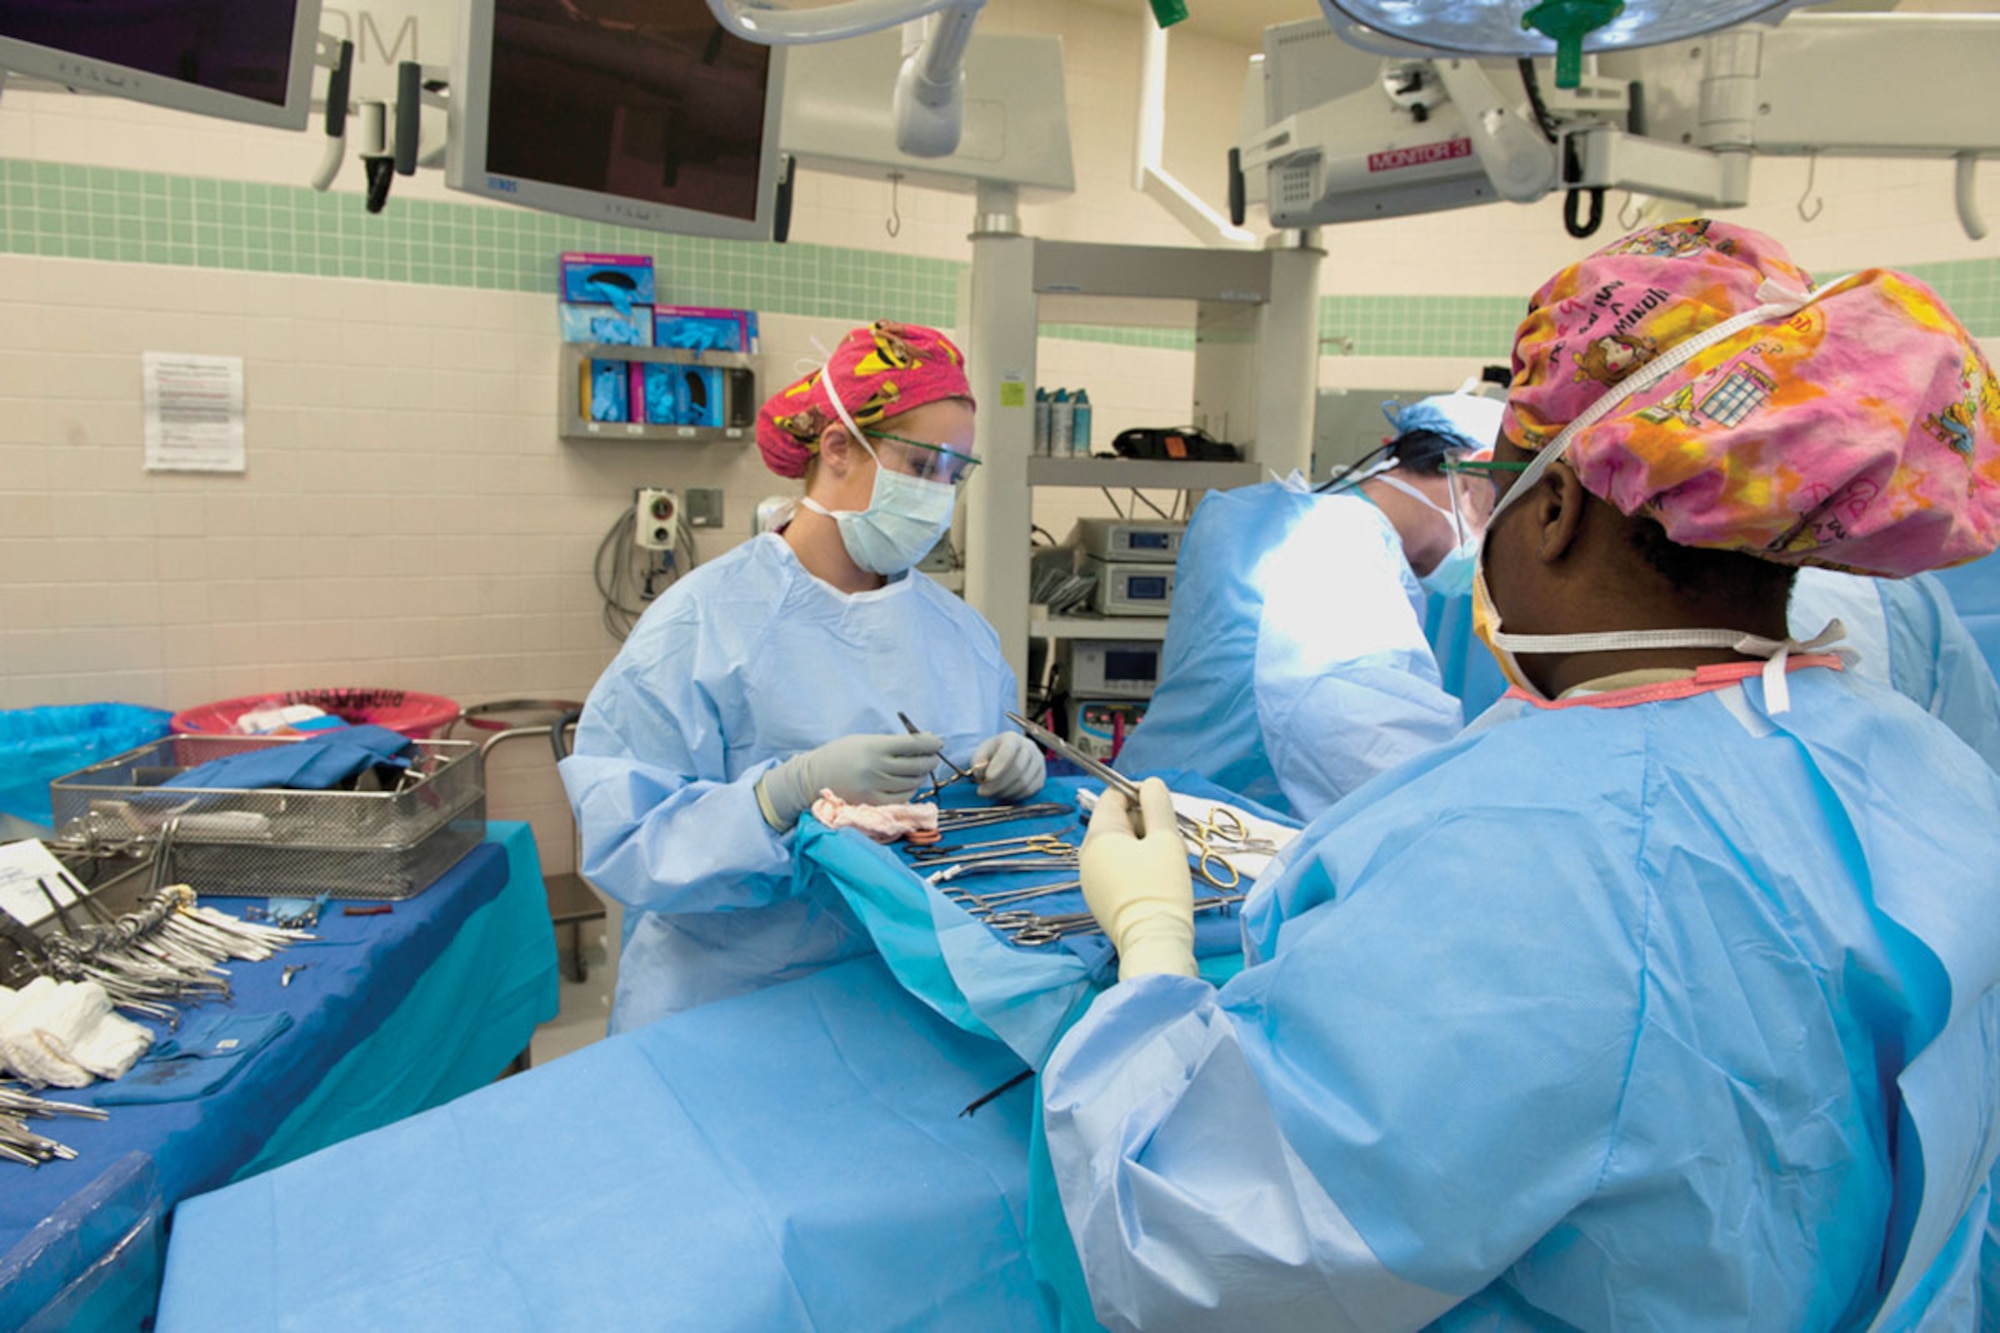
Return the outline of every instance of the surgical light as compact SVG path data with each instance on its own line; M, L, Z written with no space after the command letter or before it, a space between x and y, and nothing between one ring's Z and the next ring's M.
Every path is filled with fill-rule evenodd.
M1678 41L1794 6L1787 0L1587 0L1319 0L1330 24L1340 33L1359 23L1377 35L1419 47L1472 55L1557 58L1557 86L1577 87L1582 54Z

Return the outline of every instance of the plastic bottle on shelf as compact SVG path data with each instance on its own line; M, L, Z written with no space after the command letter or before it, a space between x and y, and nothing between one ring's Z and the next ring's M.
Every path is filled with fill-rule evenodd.
M1091 406L1085 389L1079 389L1072 400L1071 409L1072 424L1071 429L1071 456L1087 458L1091 456Z
M1050 409L1049 453L1055 457L1067 457L1071 455L1073 428L1073 405L1067 390L1059 388L1051 398Z
M1050 452L1050 398L1046 387L1037 387L1035 394L1033 426L1033 453L1038 456L1047 456Z

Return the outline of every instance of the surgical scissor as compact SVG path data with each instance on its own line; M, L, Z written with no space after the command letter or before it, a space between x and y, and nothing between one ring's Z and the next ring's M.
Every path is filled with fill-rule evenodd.
M1219 847L1229 852L1274 855L1280 850L1279 845L1270 839L1253 836L1251 829L1234 809L1225 805L1212 806L1205 820L1189 820L1182 815L1184 832L1196 837L1204 846Z
M971 862L1025 856L1055 857L1073 860L1077 852L1077 846L1055 833L1037 833L1014 839L994 840L984 843L947 846L942 844L922 849L911 857L911 865Z

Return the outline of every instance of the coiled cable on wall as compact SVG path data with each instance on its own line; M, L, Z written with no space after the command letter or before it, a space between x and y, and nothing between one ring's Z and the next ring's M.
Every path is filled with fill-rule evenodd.
M697 563L691 530L676 517L674 541L671 550L645 550L635 543L637 512L628 506L605 532L593 561L593 581L602 600L601 620L608 633L621 643L627 638L652 599Z

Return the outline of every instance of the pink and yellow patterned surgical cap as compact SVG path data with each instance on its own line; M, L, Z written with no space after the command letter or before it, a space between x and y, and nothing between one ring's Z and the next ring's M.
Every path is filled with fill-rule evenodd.
M856 425L865 430L885 420L933 402L954 398L972 399L962 353L943 333L924 326L881 321L850 331L833 351L826 365L767 399L757 421L757 442L767 466L781 477L803 477L825 429L841 419L827 393L833 388Z
M1840 280L1794 314L1750 325L1704 349L1582 431L1564 454L1586 488L1626 513L1651 516L1681 545L1739 551L1769 559L1899 577L1977 559L2000 544L2000 384L1975 341L1931 289L1907 275L1874 268ZM1543 448L1613 385L1677 343L1770 300L1773 287L1809 292L1812 281L1769 236L1726 223L1696 218L1637 231L1557 274L1537 292L1517 333L1504 437L1528 452Z

